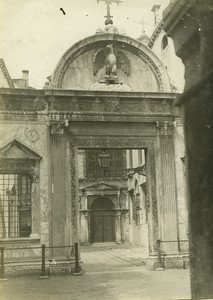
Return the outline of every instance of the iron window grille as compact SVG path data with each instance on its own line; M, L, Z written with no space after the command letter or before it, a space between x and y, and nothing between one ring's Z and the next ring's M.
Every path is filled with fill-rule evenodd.
M24 173L18 174L0 174L0 238L12 238L29 237L31 233L32 224L31 211L31 180L28 174Z

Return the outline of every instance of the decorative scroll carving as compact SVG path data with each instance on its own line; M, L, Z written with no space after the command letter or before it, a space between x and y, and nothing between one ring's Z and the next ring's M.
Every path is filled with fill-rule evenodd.
M46 100L40 97L37 97L34 101L34 110L38 111L42 111L46 109Z
M32 99L25 100L23 99L16 101L15 101L12 99L5 99L2 97L3 98L0 102L0 110L13 111L29 111L31 112L42 111L46 109L46 102L43 98L39 97L36 97L34 100Z

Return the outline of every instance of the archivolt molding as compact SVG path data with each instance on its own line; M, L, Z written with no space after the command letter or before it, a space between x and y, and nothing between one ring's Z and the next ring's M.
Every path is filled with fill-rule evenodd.
M149 64L153 71L156 76L161 92L171 92L170 81L166 70L162 63L156 55L147 47L136 40L126 36L110 34L102 34L89 37L80 41L72 46L62 57L56 67L52 75L53 88L62 88L62 84L63 78L67 70L72 62L79 56L83 53L87 51L98 47L102 48L111 43L115 44L121 48L128 50L133 53L141 57L145 61Z

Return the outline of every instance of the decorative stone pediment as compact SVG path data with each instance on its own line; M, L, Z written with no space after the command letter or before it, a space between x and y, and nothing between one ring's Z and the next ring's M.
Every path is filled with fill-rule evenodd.
M15 139L0 149L0 158L19 159L29 159L40 160L42 157L38 154L21 143Z
M103 182L99 183L93 184L84 188L84 191L88 192L91 191L116 191L120 190L120 187L119 187L115 185L107 184Z

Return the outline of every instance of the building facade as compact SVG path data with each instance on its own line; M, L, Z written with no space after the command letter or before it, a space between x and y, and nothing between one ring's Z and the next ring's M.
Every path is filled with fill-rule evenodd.
M155 268L157 259L157 240L162 240L163 251L172 259L185 251L186 245L177 241L187 239L186 209L184 195L184 176L182 159L184 155L182 127L178 110L174 106L175 93L167 71L157 55L148 47L140 42L120 33L112 24L107 24L106 28L72 46L62 57L42 90L26 88L16 88L8 83L10 78L4 74L7 85L2 84L0 92L0 161L0 202L1 210L0 233L0 244L4 246L12 245L18 247L45 244L51 246L69 245L79 241L83 244L102 242L133 243L145 247L147 254L147 266ZM110 165L106 173L98 164L98 157L103 150L110 154ZM26 257L38 255L37 250L20 250L14 255ZM49 252L50 257L64 256L68 257L72 254L61 249Z

